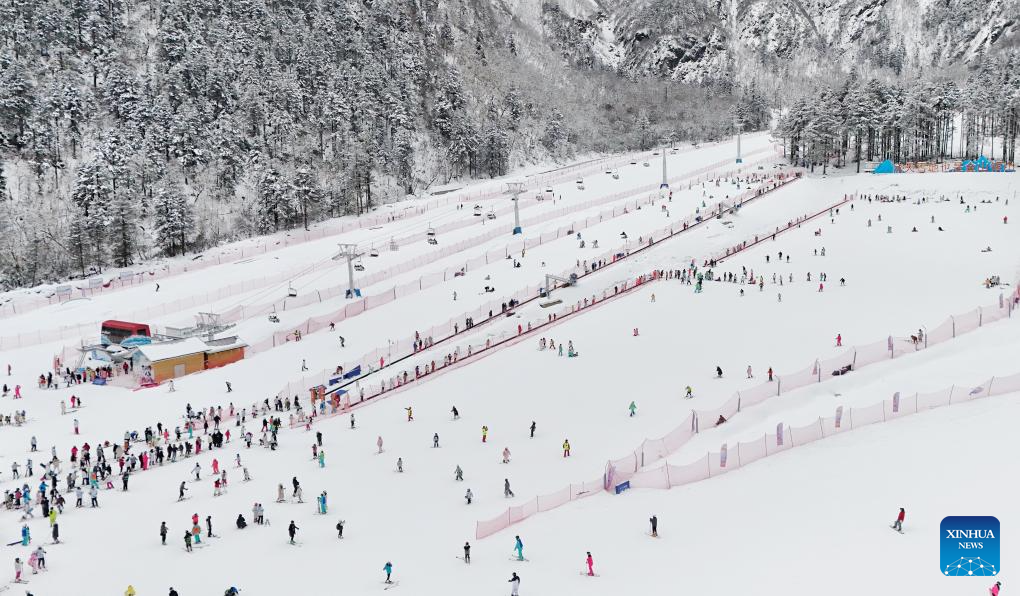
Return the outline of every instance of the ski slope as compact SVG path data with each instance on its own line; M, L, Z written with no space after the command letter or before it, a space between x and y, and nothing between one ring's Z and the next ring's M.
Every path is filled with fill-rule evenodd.
M574 483L601 481L607 463L672 430L695 409L711 409L760 381L771 366L780 376L836 355L848 347L916 333L1015 292L1020 267L1015 174L920 174L805 177L754 199L734 214L712 219L638 251L649 234L759 184L746 176L781 172L768 163L748 167L734 185L731 142L667 156L674 198L659 197L660 164L622 155L619 181L601 171L552 184L554 198L521 205L527 240L609 212L580 231L586 248L572 235L555 236L521 255L509 233L441 257L434 251L465 242L496 225L508 230L513 215L474 217L471 187L460 210L456 203L348 233L279 248L245 263L226 263L166 278L157 294L152 283L3 318L5 334L75 326L194 298L195 305L144 320L159 325L179 325L195 313L283 299L289 286L304 294L345 283L346 270L331 259L338 241L378 247L403 234L420 234L421 240L364 260L365 275L421 257L420 265L361 288L364 296L452 268L489 251L510 250L511 259L497 259L323 329L273 347L271 340L280 330L345 306L342 296L279 312L281 324L256 314L239 319L235 331L251 344L271 342L239 363L176 380L175 390L83 385L47 391L33 381L67 343L98 331L0 351L25 399L0 398L0 413L26 409L29 422L0 432L0 483L12 492L11 462L48 459L53 444L67 473L70 446L122 440L126 430L182 426L185 406L250 408L289 386L307 408L310 378L380 348L543 281L544 273L583 273L578 286L554 290L555 308L531 302L360 380L359 389L460 350L509 339L506 343L354 407L352 412L322 417L307 430L284 413L277 451L258 447L262 420L245 422L256 442L247 450L233 419L223 423L233 434L228 446L131 475L130 490L100 490L100 509L67 507L59 518L62 544L50 547L46 520L28 519L34 544L46 544L48 572L28 576L32 593L122 594L129 583L141 594L217 594L234 584L245 594L372 594L384 589L382 565L392 561L398 591L419 594L508 594L511 571L522 576L521 594L715 593L856 594L866 587L886 593L983 594L991 581L938 576L938 523L946 515L996 515L1008 533L1018 514L998 480L1016 441L1007 427L1020 404L1015 394L955 405L817 441L705 481L667 490L633 489L620 495L600 491L476 540L477 523ZM700 433L665 460L681 466L730 444L833 415L834 408L866 406L891 396L980 383L991 376L1020 373L1016 314L941 344L781 395ZM602 301L641 275L698 264L746 241L752 246L723 259L712 272L764 275L764 286L706 280L701 293L675 279L654 280ZM216 537L187 554L181 539L193 514L213 517ZM748 160L775 157L765 134L743 139ZM609 250L631 255L587 275L583 263ZM226 495L214 497L210 467L214 457L230 477ZM537 349L541 337L576 346L577 359ZM290 497L294 477L300 481L305 503L274 503L279 483ZM424 243L425 227L467 221L440 235L438 248ZM20 511L2 511L9 542L20 536ZM900 506L908 509L904 536L885 530ZM517 340L517 328L546 321L552 312L569 314ZM61 416L59 404L72 394L84 398L85 408ZM323 433L324 468L311 458L316 431ZM263 503L270 526L252 525L252 504ZM515 534L522 537L527 562L510 561ZM586 550L592 552L598 578L580 576ZM253 289L220 298L210 292L247 282ZM309 270L279 283L260 280L302 266ZM647 537L647 518L658 515L660 539ZM315 498L327 491L329 514L317 514ZM600 303L569 315L570 307L594 296ZM466 540L472 544L472 565L457 559ZM287 524L297 524L299 546L288 545ZM1002 555L1006 575L1013 551L1007 534ZM981 282L997 274L1008 286L989 289ZM159 544L158 527L164 520L170 529L166 547ZM8 555L26 560L30 549L11 545ZM242 483L236 453L254 479ZM177 502L180 481L187 481L189 499ZM243 532L233 526L239 512L250 524ZM191 482L194 463L202 465L202 481ZM346 521L342 542L333 529L340 518ZM897 195L906 200L882 203L874 197ZM505 478L516 496L503 497ZM34 435L41 453L28 453Z

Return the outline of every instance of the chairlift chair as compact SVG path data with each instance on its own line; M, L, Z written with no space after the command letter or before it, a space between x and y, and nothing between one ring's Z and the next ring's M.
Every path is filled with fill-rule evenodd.
M490 211L486 214L487 219L491 220L495 220L496 216L494 208L490 208Z
M620 177L619 170L614 170L612 174L613 179L617 179L617 181Z
M483 211L481 206L479 205L475 205L474 208L474 216L481 216Z
M396 241L395 238L391 238L390 245L390 250L393 251L397 251L399 250L399 246Z
M377 249L371 248L369 254L370 257L377 257L379 256L379 252Z
M354 270L361 272L363 272L365 269L360 258L359 258L354 262L353 266Z
M427 244L437 245L438 243L436 236L436 232L434 228L430 227L427 230Z
M291 297L297 297L298 294L296 289L292 286L289 286L288 291L288 296Z

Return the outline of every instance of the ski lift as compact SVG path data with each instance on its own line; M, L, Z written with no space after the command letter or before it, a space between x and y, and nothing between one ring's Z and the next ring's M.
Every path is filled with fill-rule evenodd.
M390 245L390 250L393 251L397 251L399 250L399 246L396 241L395 238L391 238Z
M584 190L584 183L582 178L578 178L576 182L577 188L580 190Z
M288 289L288 296L291 297L297 297L298 294L296 289L291 285Z
M612 178L618 180L620 177L619 170L614 170L612 173Z
M552 193L554 192L552 187L547 187L545 190L546 193Z
M363 272L365 269L360 258L359 258L354 262L353 266L354 270L361 272Z
M372 257L378 257L379 255L379 251L373 247L373 248L370 249L369 256Z
M437 245L438 243L436 236L436 232L434 228L429 227L426 234L427 236L427 243L433 245Z
M486 218L490 220L495 220L496 216L494 208L490 208L490 211L487 213Z
M474 208L474 216L482 216L482 207L479 205L475 205Z
M278 316L275 310L275 306L274 305L274 309L270 314L269 312L268 318L269 322L274 323L279 323L280 321Z

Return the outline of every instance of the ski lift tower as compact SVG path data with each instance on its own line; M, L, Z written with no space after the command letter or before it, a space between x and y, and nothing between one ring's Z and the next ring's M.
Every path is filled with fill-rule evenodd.
M556 288L556 283L561 283L568 287L576 285L578 278L577 273L573 273L567 278L565 278L550 274L545 274L545 296L550 296L552 291Z
M742 122L738 115L735 119L735 124L737 133L736 137L737 143L737 148L736 163L739 164L743 163L741 155L741 142Z
M522 234L522 229L520 224L519 211L519 196L525 192L525 184L522 182L508 182L505 194L513 194L514 210L514 227L512 233L513 235Z
M333 257L333 260L339 260L346 259L347 263L349 282L348 297L352 298L356 296L356 289L354 283L354 261L363 255L357 251L357 244L339 243L339 253Z

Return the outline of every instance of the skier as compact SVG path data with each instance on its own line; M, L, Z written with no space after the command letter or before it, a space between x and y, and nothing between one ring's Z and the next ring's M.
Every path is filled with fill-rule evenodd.
M201 467L199 463L196 463L194 469L193 467L193 472L195 476L195 480L199 482L200 478Z
M722 370L720 366L717 366L716 369L717 378L721 378L723 374Z
M21 579L23 571L23 564L20 558L15 558L15 578L14 583L27 583L27 581Z
M193 552L192 542L193 540L191 532L186 531L184 537L186 552Z
M403 471L403 467L402 458L398 456L397 465L397 469L398 473L402 473Z
M633 400L628 407L628 408L630 412L630 417L634 417L635 416L637 407L635 402Z
M514 496L514 494L510 488L510 484L508 479L505 479L504 484L504 494L506 498L510 498Z
M836 339L836 345L837 347L841 347L842 345L842 339L841 334L837 334Z
M657 516L653 514L649 521L651 525L651 537L657 537Z
M225 381L226 389L227 393L233 392L232 391L232 385L230 381Z
M514 549L517 554L517 560L522 561L524 560L523 553L523 543L519 535L515 535L515 544Z
M168 532L168 528L164 520L161 524L159 532L160 534L162 546L166 544L166 539Z
M438 448L439 446L439 438L438 433L434 433L433 440L433 448Z
M296 532L299 528L298 528L293 520L291 520L288 528L288 532L290 539L290 544L295 544L295 540Z
M488 427L484 424L482 427L482 441L483 443L487 442Z
M464 552L464 559L465 563L470 564L470 550L471 548L469 542L466 541L463 548Z
M902 525L905 518L905 510L901 507L895 522L890 527L902 533Z
M413 421L413 412L412 407L408 407L404 408L407 413L407 421Z
M243 514L239 514L235 522L236 527L239 529L246 529L247 523L243 516Z
M768 381L771 382L773 381L773 371L772 367L769 367L768 372Z
M378 436L377 441L377 446L378 450L377 453L381 454L383 450L383 440L381 436Z
M470 488L468 488L465 494L466 504L470 505L472 502L473 498L473 494Z
M747 373L747 378L749 379L753 378L752 369L752 368L749 364L747 367L746 375Z
M345 522L344 520L339 520L337 524L336 523L336 528L338 532L338 539L342 539L343 537L343 530Z
M535 433L536 429L536 425L535 421L532 421L530 427L530 438L534 438Z
M565 439L562 446L563 448L563 457L565 458L570 456L570 447L569 440Z
M589 550L586 557L586 563L588 570L588 576L594 576L593 567L593 559L591 554Z
M516 572L513 572L511 577L508 583L511 583L511 596L518 596L520 583L521 582L520 578Z
M454 420L458 420L459 418L459 412L455 405L453 406L451 410L452 415Z
M389 584L393 583L391 580L391 576L393 567L391 562L387 561L383 569L386 574L386 578L385 583Z
M990 596L999 596L1000 591L1001 587L1001 582L997 581L989 590Z
M461 468L458 463L455 469L455 480L458 481L463 481L463 472Z
M322 431L317 431L316 434L316 441L318 446L322 448L322 440L323 436L321 432Z
M688 399L693 398L693 392L692 387L688 385L687 387L686 385L686 393L685 398Z
M319 466L320 468L324 468L325 463L324 462L324 449L320 449L318 455L318 460Z
M503 456L502 463L506 464L510 462L510 452L508 448L509 447L505 447L502 454Z

